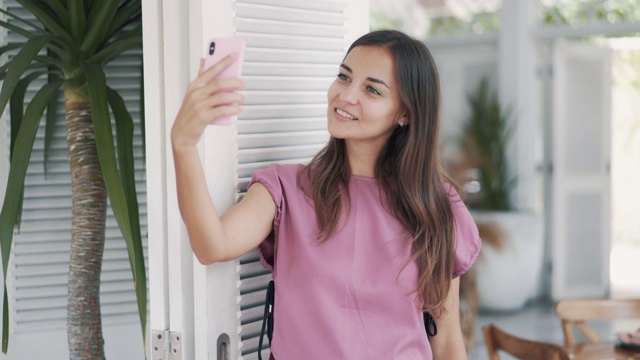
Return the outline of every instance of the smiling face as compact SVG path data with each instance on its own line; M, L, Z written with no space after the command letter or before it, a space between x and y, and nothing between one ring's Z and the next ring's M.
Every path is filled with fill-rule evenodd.
M367 46L357 46L351 50L340 67L339 73L328 91L328 130L333 137L345 140L348 145L359 144L373 145L378 151L386 144L394 128L402 121L406 124L407 120L403 116L395 73L395 62L390 52L383 47Z

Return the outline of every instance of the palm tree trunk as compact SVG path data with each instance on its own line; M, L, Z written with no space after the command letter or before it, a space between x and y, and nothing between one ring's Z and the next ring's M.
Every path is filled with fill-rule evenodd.
M84 359L104 359L104 342L102 331L99 290L100 290L100 278L104 247L107 195L96 147L90 104L87 102L67 104L66 114L67 126L67 141L72 180L72 207L73 211L69 277L68 284L68 330L69 354L71 360Z

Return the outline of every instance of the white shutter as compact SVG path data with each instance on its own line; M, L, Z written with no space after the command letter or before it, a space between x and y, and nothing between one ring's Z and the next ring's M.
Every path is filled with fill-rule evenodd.
M38 132L25 182L25 196L21 230L14 238L14 246L9 276L12 329L16 334L55 330L66 331L67 285L71 231L71 185L66 146L66 132L63 99L60 95L57 125L49 154L48 171L45 178L43 163L44 155L44 120ZM126 246L110 209L107 220L106 240L101 280L101 307L104 326L139 322L137 306ZM142 49L127 53L107 66L106 71L109 86L119 91L127 104L135 123L134 138L134 152L136 171L136 184L139 197L143 242L146 253L146 188L142 137L139 124L140 107L139 102L140 77ZM13 1L5 0L3 8L30 20L34 19L31 14ZM31 99L37 89L45 83L43 79L33 83L27 93L25 104ZM9 42L22 40L16 34L9 32L6 38ZM139 330L130 336L139 336Z
M330 139L326 129L326 91L337 73L339 65L348 45L344 39L347 34L346 19L347 1L239 0L235 2L236 22L236 34L247 39L243 77L247 85L247 102L238 120L238 176L240 192L244 192L253 171L265 168L273 162L284 163L305 163ZM242 355L245 359L257 359L257 349L262 320L266 286L272 276L258 261L258 254L254 251L240 258L241 327ZM263 358L268 358L269 350L263 352ZM268 340L265 335L265 343L268 347Z
M568 297L607 296L609 283L610 229L610 183L609 162L610 155L611 69L610 49L579 43L559 42L554 46L553 79L553 117L552 230L553 256L552 293L554 300Z

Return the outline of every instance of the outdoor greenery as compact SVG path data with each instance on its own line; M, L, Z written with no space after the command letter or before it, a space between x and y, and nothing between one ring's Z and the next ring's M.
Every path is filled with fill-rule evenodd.
M577 1L557 2L551 5L546 6L541 3L539 11L543 25L570 25L576 27L606 23L636 23L640 22L640 0L600 0L598 1Z
M640 22L640 0L585 0L559 1L538 1L539 25L548 26L567 25L578 27L599 24L634 23ZM425 12L425 19L428 23L428 32L427 36L432 37L447 35L482 34L500 31L500 10L493 11L472 13L469 18L462 18L455 15L438 15L430 14L428 8L417 6L421 2L405 0L405 7L413 11L380 12L377 7L372 5L370 23L372 29L391 28L402 29L406 31L418 25L412 18L415 12ZM472 10L471 5L468 10Z
M56 115L57 98L62 89L65 101L68 154L71 171L72 209L73 213L68 291L68 327L70 359L104 359L104 354L99 295L107 203L108 199L127 246L137 300L143 342L146 331L147 297L145 268L134 174L133 143L133 121L122 97L108 85L104 69L105 65L128 50L142 48L141 0L104 1L84 0L15 0L38 20L31 21L4 10L5 20L0 21L0 26L23 37L23 41L0 46L0 55L13 50L17 54L0 67L0 78L3 82L0 92L0 114L10 102L11 131L9 176L0 218L0 241L5 289L2 337L2 351L7 353L9 336L9 316L7 296L7 273L14 231L19 226L24 192L24 182L38 128L45 112L45 163L51 141ZM35 94L25 108L25 92L34 79L46 77L48 81ZM112 126L110 110L113 115L115 130Z
M437 17L431 18L431 22L428 35L431 37L445 35L475 34L478 35L486 33L490 33L498 31L500 27L500 16L499 12L488 12L484 13L475 13L470 21L468 21L455 16Z
M507 145L511 137L513 128L510 121L510 110L505 110L499 101L496 92L491 89L487 78L483 78L479 83L475 91L467 95L469 113L463 125L463 147L467 154L477 166L477 181L480 185L479 198L469 200L469 204L475 208L485 210L510 210L512 206L510 199L510 193L515 184L515 177L511 175L507 154Z

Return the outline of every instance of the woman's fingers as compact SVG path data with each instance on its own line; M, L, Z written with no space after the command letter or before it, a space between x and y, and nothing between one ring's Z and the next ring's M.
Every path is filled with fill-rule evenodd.
M207 83L216 78L223 70L229 66L236 60L238 56L236 53L232 53L221 60L209 68L204 70L194 81L196 86L202 86Z
M245 101L245 97L241 94L233 92L221 92L223 93L218 93L212 96L205 100L206 106L213 107L222 106L232 104L243 104Z
M204 61L205 61L202 57L199 62L199 66L198 75L199 76L201 75L204 69Z
M208 83L201 88L206 91L210 94L213 94L219 92L225 92L241 90L245 89L245 84L243 80L236 78L227 78L223 79L217 79Z
M238 78L216 78L217 74L233 62L235 56L228 56L215 65L210 69L205 70L203 60L201 60L198 77L190 83L181 107L176 117L172 130L172 141L178 146L194 146L202 135L206 127L216 119L227 116L240 114L241 110L239 104L245 103L245 97L237 91L245 88L244 82Z
M217 92L228 92L233 91L242 90L246 88L244 81L240 79L236 78L224 78L222 79L215 79L209 82L202 84L195 81L190 84L188 88L188 96L192 93L198 93L202 95L209 95L213 94Z
M182 107L186 109L190 108L194 110L201 109L200 104L204 104L204 107L208 108L231 103L244 103L245 99L243 95L236 91L245 88L244 82L240 79L228 78L230 79L217 79L199 87L190 87Z
M189 109L186 113L186 119L192 119L200 124L205 125L209 123L216 118L227 115L231 115L239 113L239 105L245 102L245 97L241 94L234 92L221 92L203 98L199 100L192 100L185 106ZM238 110L238 112L229 113L229 107Z

